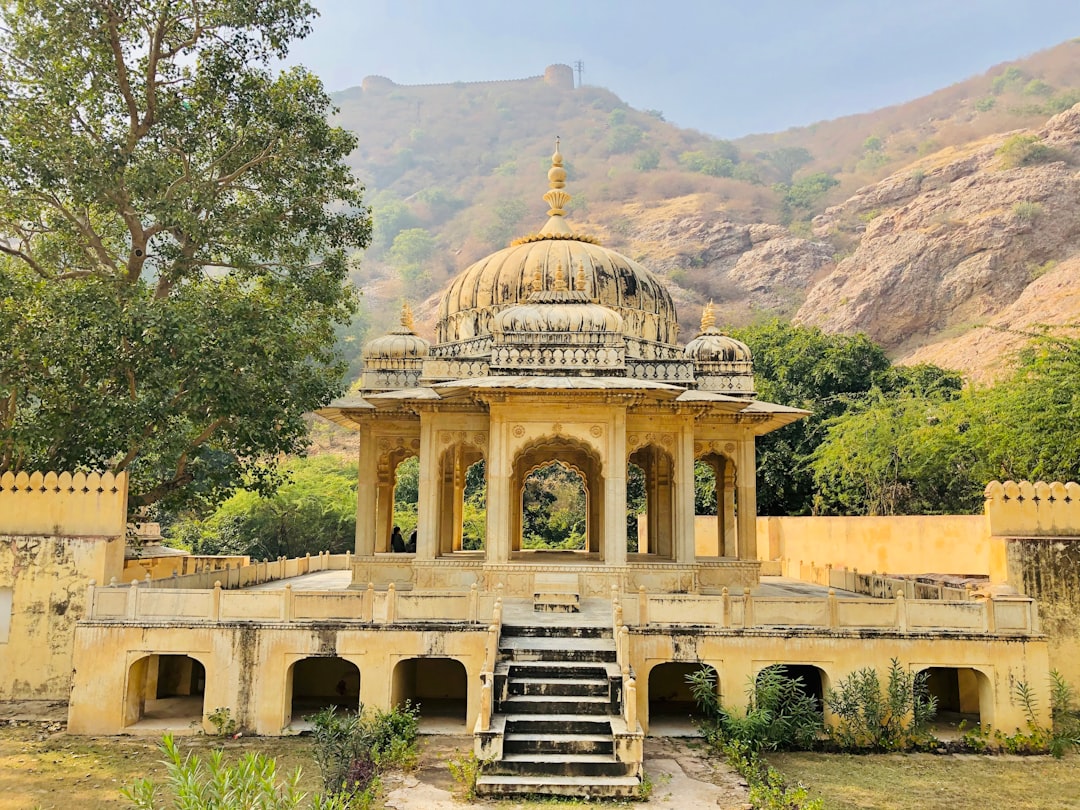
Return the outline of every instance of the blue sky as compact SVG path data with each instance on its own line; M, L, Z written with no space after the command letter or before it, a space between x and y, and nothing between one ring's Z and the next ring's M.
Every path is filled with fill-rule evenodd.
M992 66L1080 36L1080 3L1075 0L690 0L591 0L531 2L489 0L313 0L322 12L311 37L295 45L289 61L303 63L319 74L330 91L358 85L366 74L380 74L402 84L516 78L539 74L548 64L584 61L584 82L609 88L637 109L661 109L669 121L723 137L778 130L903 102L982 72Z

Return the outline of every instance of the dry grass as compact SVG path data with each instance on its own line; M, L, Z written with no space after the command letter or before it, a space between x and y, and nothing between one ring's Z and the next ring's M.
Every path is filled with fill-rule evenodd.
M799 780L810 789L812 796L822 798L828 810L911 810L961 810L965 808L1008 808L1012 810L1062 810L1080 807L1080 756L1073 755L1058 761L1048 757L1036 757L911 754L853 756L853 755L800 754L771 755L768 761L793 780Z

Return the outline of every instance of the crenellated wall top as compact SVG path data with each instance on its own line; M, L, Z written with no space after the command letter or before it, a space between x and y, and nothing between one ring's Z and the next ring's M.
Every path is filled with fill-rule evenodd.
M51 472L17 473L6 472L0 478L0 535L79 536L116 537L125 535L127 504L127 474Z
M988 519L991 535L1011 537L1080 536L1080 484L1073 482L1015 482L1010 480L1004 482L992 481L985 489L985 513Z

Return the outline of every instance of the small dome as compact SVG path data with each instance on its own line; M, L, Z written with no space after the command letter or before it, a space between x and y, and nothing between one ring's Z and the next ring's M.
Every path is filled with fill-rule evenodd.
M398 327L387 334L374 339L365 344L362 350L362 357L366 360L421 360L429 356L430 342L415 334L412 313L406 302L402 308L400 323Z
M619 314L611 309L594 303L565 301L556 303L531 302L510 307L499 312L495 317L493 324L493 334L522 333L589 333L606 332L622 334L623 320Z
M741 362L752 363L752 355L748 345L723 334L718 330L714 328L702 333L688 343L684 349L685 356L699 362L719 362L724 363Z
M426 340L414 334L395 330L395 331L375 339L364 345L361 356L366 360L372 359L424 359L428 354L430 343Z

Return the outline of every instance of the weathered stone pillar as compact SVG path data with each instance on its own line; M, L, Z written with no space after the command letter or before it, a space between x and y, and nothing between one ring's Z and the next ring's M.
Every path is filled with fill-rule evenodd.
M439 458L434 433L433 418L437 415L429 411L421 412L418 490L418 514L416 559L430 560L436 558L438 551L439 530L438 511Z
M676 562L687 564L694 563L696 550L695 546L694 433L693 417L689 416L680 428L676 447L673 472L675 537L674 542L674 557Z
M486 563L501 563L509 560L510 538L511 461L504 415L492 407L489 426L489 452L486 464L487 476L487 522L485 552Z
M607 451L602 471L604 483L604 501L602 505L603 527L603 557L606 564L616 566L624 566L627 560L626 511L626 477L627 463L626 440L626 415L624 407L619 407L608 424L607 439Z
M360 444L358 458L357 506L355 540L355 553L359 556L372 556L375 551L378 488L377 451L376 443L369 426L360 432Z
M754 437L751 433L737 443L737 475L736 479L737 511L738 559L749 560L756 559L756 518L757 514L756 499L756 469Z
M736 476L733 462L728 459L724 459L716 478L718 486L717 501L719 525L719 555L724 556L737 556L736 502L735 496Z

